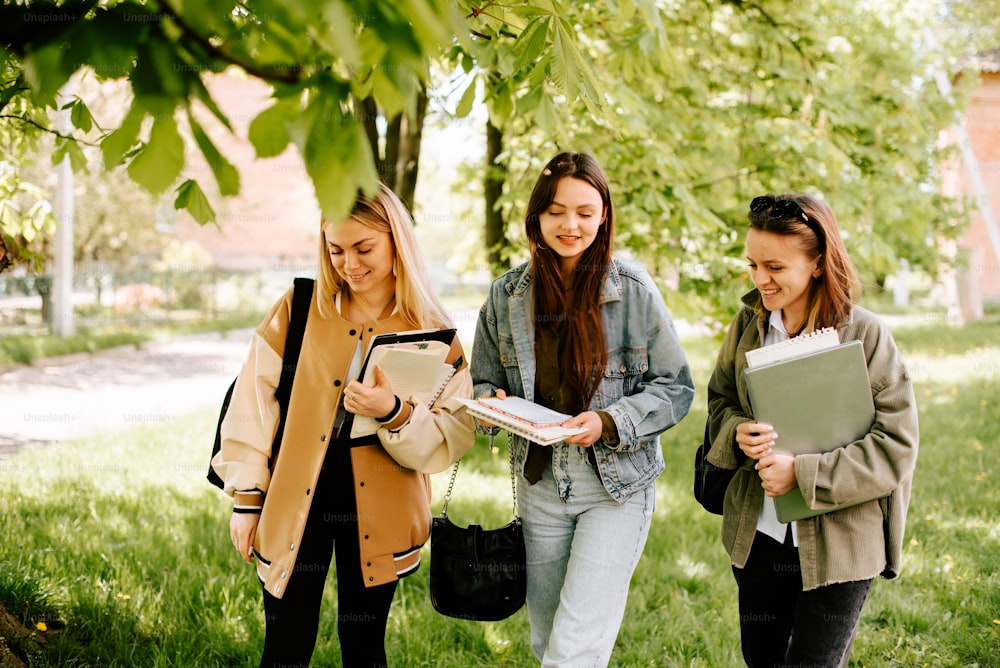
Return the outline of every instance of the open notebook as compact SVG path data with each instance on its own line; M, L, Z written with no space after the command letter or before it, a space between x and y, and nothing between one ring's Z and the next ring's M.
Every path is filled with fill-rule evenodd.
M375 368L380 367L387 376L395 394L405 401L412 398L428 406L433 405L455 372L457 367L446 363L455 329L400 333L376 337L373 341L368 355L362 367L361 378L363 385L375 385ZM354 415L350 438L355 438L376 433L380 424L371 417Z
M874 422L875 412L864 353L860 340L840 343L836 330L829 328L816 333L747 352L748 367L744 372L755 419L773 426L778 435L775 451L796 455L824 452L853 443L866 435ZM847 504L822 510L808 508L798 488L774 500L778 518L782 522L797 520L856 504Z
M573 416L556 411L519 397L509 397L505 399L491 398L481 398L477 400L461 400L467 407L469 413L479 419L491 423L539 444L550 445L585 431L583 427L563 427L559 425Z

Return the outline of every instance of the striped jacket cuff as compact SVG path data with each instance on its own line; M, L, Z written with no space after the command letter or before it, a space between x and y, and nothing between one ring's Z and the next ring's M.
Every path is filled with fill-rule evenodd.
M247 513L260 514L263 504L264 494L259 490L250 490L248 491L238 491L234 493L234 504L233 513Z

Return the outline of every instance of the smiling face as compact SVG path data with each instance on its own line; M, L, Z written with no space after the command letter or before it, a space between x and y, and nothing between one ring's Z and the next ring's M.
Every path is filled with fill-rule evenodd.
M327 250L334 270L355 295L394 288L393 264L395 253L390 233L375 230L351 218L338 225L327 223L322 227Z
M784 235L750 228L746 238L746 253L750 270L750 275L762 297L764 307L770 311L781 311L786 328L790 331L800 328L804 324L809 308L810 290L814 279L823 272L818 266L820 258L811 258L802 250L799 238L795 235Z
M604 221L605 213L600 192L584 180L565 176L558 182L552 202L539 216L540 232L545 245L560 257L560 268L565 272L573 269L586 249L590 247Z

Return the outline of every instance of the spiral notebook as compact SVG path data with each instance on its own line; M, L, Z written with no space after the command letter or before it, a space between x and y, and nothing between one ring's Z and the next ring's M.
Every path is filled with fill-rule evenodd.
M561 413L519 397L509 397L505 399L491 398L483 398L476 400L460 399L470 414L479 419L493 424L541 445L551 445L586 430L582 427L561 427L560 423L571 418L571 415Z
M428 406L432 406L446 386L460 364L454 365L446 363L455 329L400 333L376 337L372 342L369 353L362 367L360 378L364 385L375 385L374 371L377 366L386 374L395 394L405 401L412 398ZM380 424L371 417L355 415L351 429L351 439L376 433Z
M831 329L747 352L745 376L755 420L772 425L778 435L775 451L796 455L826 452L859 440L867 434L874 422L875 411L863 348L860 341L839 342L836 330ZM821 510L810 509L797 487L787 494L774 499L779 521L786 522L806 518L857 504L851 503Z

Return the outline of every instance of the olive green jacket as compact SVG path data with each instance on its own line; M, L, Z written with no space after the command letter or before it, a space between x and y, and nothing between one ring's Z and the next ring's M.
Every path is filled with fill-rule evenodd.
M825 453L796 456L794 466L798 485L810 509L821 509L868 499L873 500L797 522L799 553L804 591L835 583L872 579L878 575L891 579L900 573L903 536L919 439L917 411L911 380L888 328L876 315L857 305L837 328L841 341L861 340L865 352L876 415L871 431L862 439ZM745 352L762 346L770 314L762 306L756 289L743 297L744 305L727 330L708 389L709 462L723 468L739 468L726 493L721 537L734 567L745 567L755 535L758 517L765 495L753 460L746 458L735 443L736 426L753 419L744 373L746 366Z

